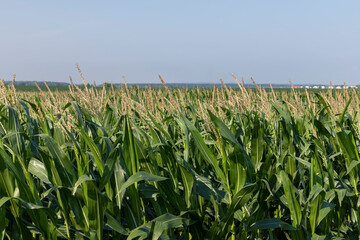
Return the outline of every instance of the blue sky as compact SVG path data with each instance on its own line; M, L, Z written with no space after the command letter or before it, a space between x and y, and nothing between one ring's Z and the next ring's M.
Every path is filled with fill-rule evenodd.
M247 83L252 76L257 83L287 83L290 78L295 84L322 83L327 84L331 81L335 84L360 84L360 1L325 0L309 1L210 1L82 1L11 0L1 1L0 14L0 79L10 80L15 72L18 80L59 81L67 82L70 74L76 82L82 82L74 64L79 64L87 81L99 83L112 81L116 83L122 82L122 74L130 83L159 83L157 75L161 74L165 81L171 83L189 82L194 83L213 83L222 78L227 82L233 82L231 75L233 73L240 79L242 75Z

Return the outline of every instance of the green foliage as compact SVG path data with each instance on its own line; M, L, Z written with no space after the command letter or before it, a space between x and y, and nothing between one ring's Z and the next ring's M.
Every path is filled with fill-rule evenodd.
M360 230L359 165L360 138L357 120L350 115L352 97L346 99L343 111L338 116L324 98L324 94L312 93L319 100L314 106L304 93L283 95L283 98L269 103L274 114L270 117L263 114L257 109L241 111L224 106L205 109L197 101L211 101L212 96L206 89L190 92L186 107L170 101L177 90L166 92L158 89L174 108L142 111L134 108L124 110L119 106L121 99L103 108L100 115L93 114L91 109L76 101L64 102L60 108L63 113L57 115L50 109L43 106L40 98L21 101L11 107L4 104L0 107L0 239L239 239L357 239ZM289 110L287 99L297 97L304 111L295 113ZM127 97L136 102L140 101L135 92L146 91L133 88ZM71 130L65 123L71 119L75 122ZM228 89L222 96L229 99L231 93Z

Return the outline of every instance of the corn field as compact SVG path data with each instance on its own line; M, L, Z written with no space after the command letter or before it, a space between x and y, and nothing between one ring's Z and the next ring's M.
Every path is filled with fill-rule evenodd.
M291 90L280 91L258 87L251 89L244 88L239 82L239 88L228 88L225 84L220 88L166 88L141 88L129 85L108 88L85 85L82 89L73 83L65 93L40 90L36 92L17 92L14 85L0 86L0 239L274 239L358 239L360 228L359 176L360 172L359 92L350 89L313 92Z

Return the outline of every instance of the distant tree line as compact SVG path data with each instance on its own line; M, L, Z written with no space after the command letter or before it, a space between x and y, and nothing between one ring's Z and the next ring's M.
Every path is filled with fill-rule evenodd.
M35 83L39 86L45 86L44 82L34 81L15 81L14 84L16 86L36 86ZM63 82L58 82L46 81L46 84L49 86L66 86L70 85L70 84ZM5 85L11 85L12 83L12 81L5 81Z

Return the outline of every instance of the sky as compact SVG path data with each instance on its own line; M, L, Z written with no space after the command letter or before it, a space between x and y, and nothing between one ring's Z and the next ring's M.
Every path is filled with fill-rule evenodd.
M79 0L75 1L15 0L8 1L0 0L0 79L11 80L14 73L17 81L50 81L69 82L70 75L76 83L82 82L75 64L79 64L87 82L100 84L104 82L121 83L124 75L128 83L160 83L158 73L167 83L219 83L220 78L229 83L233 82L232 73L238 78L244 77L245 82L250 83L252 76L257 83L287 84L290 78L294 84L340 84L354 85L360 83L360 1L341 0L291 1L287 0L261 1L256 0L236 1L188 0L178 1L103 1Z

